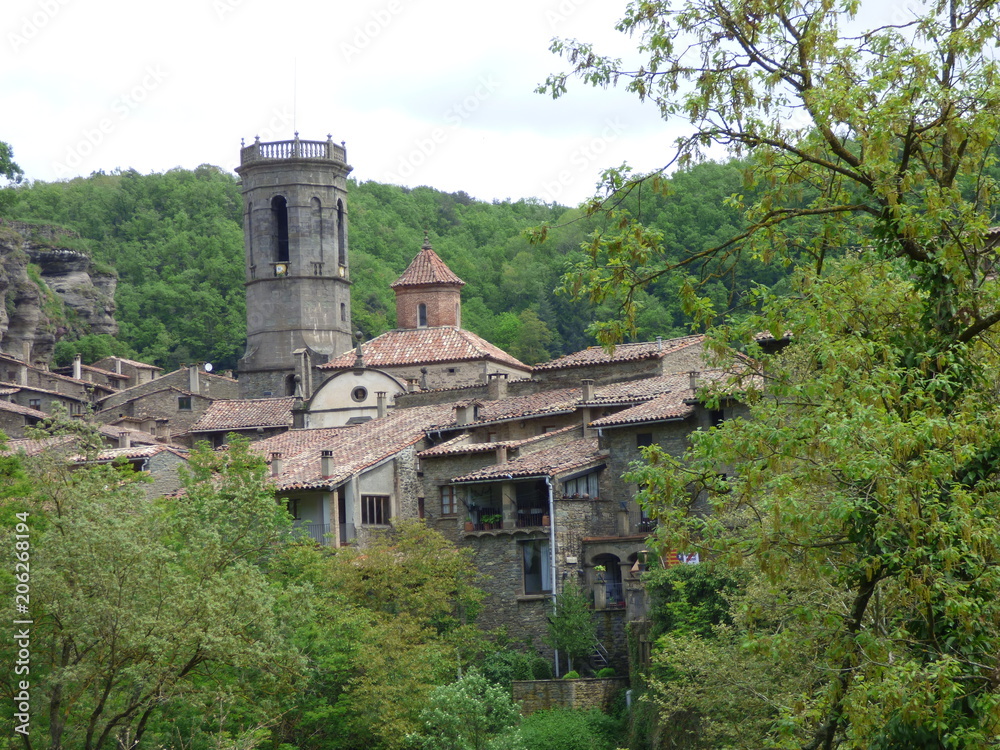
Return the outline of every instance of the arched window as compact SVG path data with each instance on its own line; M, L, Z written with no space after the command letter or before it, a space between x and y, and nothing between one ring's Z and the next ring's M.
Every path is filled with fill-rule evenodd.
M318 197L311 198L311 232L316 241L316 246L318 249L318 259L321 263L324 259L323 257L324 249L324 239L322 215L322 204Z
M417 307L417 323L418 327L427 327L427 309L425 303L419 303Z
M285 396L294 396L296 391L296 375L292 374L288 374L285 379Z
M340 303L340 318L342 322L346 322L347 318L346 309L346 303Z
M272 224L274 241L274 262L287 262L289 258L289 243L288 220L287 203L285 198L279 195L271 199Z
M337 205L337 232L338 254L338 262L341 267L347 267L346 229L344 211L344 206L342 200L338 200Z

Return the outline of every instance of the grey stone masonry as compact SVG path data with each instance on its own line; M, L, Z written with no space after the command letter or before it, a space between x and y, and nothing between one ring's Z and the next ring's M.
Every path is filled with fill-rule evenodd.
M322 362L351 348L350 283L347 238L347 176L352 169L346 162L346 150L328 137L327 141L302 141L296 133L294 140L264 143L258 140L241 150L241 165L236 169L243 183L247 320L247 349L239 364L241 398L294 395L295 351L305 349L311 352L313 362Z

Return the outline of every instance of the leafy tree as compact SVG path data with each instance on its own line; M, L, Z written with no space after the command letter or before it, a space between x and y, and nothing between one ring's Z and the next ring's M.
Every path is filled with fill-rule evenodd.
M273 593L261 566L267 551L283 536L285 520L262 480L261 461L250 456L245 445L237 445L231 455L210 465L204 452L192 456L193 474L215 481L188 485L185 500L175 504L148 501L128 466L102 465L73 469L64 454L52 452L40 459L24 459L34 490L18 502L30 513L31 645L32 722L29 746L43 748L75 747L96 750L143 742L161 716L184 706L252 690L256 693L251 715L265 724L273 717L274 696L296 671L297 658L279 638ZM11 699L18 678L12 671L4 677L3 692ZM7 700L4 720L9 726L11 700ZM79 443L71 442L66 450L80 451ZM5 644L9 664L15 660Z
M0 141L0 174L8 180L15 182L20 182L23 175L23 171L13 160L13 150L8 143Z
M520 732L526 746L532 750L613 750L618 746L616 741L622 734L621 722L597 710L552 709L535 712L523 719Z
M586 657L594 651L596 636L596 631L589 602L581 587L574 582L567 582L557 596L548 621L548 631L543 640L566 657L569 670L573 670L574 661Z
M421 711L422 731L410 737L411 746L426 750L517 750L528 747L521 740L519 733L514 731L520 722L519 706L512 701L509 690L492 683L476 670L472 669L458 681L435 689L429 696L427 707Z
M644 485L667 549L695 545L729 565L750 564L772 582L813 583L818 599L791 612L809 626L771 636L747 632L748 648L768 644L776 658L792 658L808 676L798 694L777 699L761 745L809 748L989 748L1000 729L997 658L1000 648L998 494L997 394L994 384L1000 295L990 228L996 183L991 174L1000 115L991 103L1000 95L997 57L982 52L1000 33L994 4L956 0L931 4L904 24L862 28L855 3L805 0L690 0L676 8L665 2L633 2L619 28L639 36L642 64L628 69L584 44L556 42L582 79L601 86L620 82L664 113L690 122L690 134L679 141L674 161L688 166L713 143L747 158L746 183L757 192L730 198L746 225L708 248L672 259L663 252L661 232L633 221L617 195L661 187L660 175L634 179L622 170L609 171L606 184L616 197L590 208L611 213L619 228L595 236L571 284L597 302L620 290L623 316L601 329L609 342L633 329L635 291L676 271L709 261L724 272L745 252L767 262L809 257L784 300L759 293L760 314L714 333L715 348L723 362L727 345L739 341L761 364L729 355L727 364L751 369L725 392L750 404L749 418L696 434L682 463L651 450L650 465L631 477ZM703 322L714 320L715 309L690 282L681 290L687 310ZM789 346L774 356L757 346L762 329ZM715 513L707 518L689 512L699 496L707 497ZM567 76L553 76L546 89L563 94ZM841 262L831 262L834 248L852 249ZM729 482L719 478L719 466L733 467Z

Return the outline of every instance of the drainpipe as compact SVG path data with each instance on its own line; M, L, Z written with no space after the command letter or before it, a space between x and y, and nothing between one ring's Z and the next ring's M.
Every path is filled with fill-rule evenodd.
M555 608L557 595L557 585L558 577L556 567L556 539L555 535L556 521L556 517L554 511L554 490L551 477L547 475L545 479L548 489L548 504L550 520L549 532L550 540L550 563L552 598L552 604ZM557 679L560 675L560 662L558 649L554 648L554 662L555 668L554 672Z

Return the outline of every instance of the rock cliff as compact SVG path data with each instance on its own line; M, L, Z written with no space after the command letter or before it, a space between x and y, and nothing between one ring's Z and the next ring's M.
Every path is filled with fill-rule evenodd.
M87 333L117 335L118 325L114 318L114 295L118 279L113 272L99 270L86 253L72 247L78 237L70 231L55 227L0 220L0 351L26 360L35 365L49 365L56 342L67 335L76 337Z

